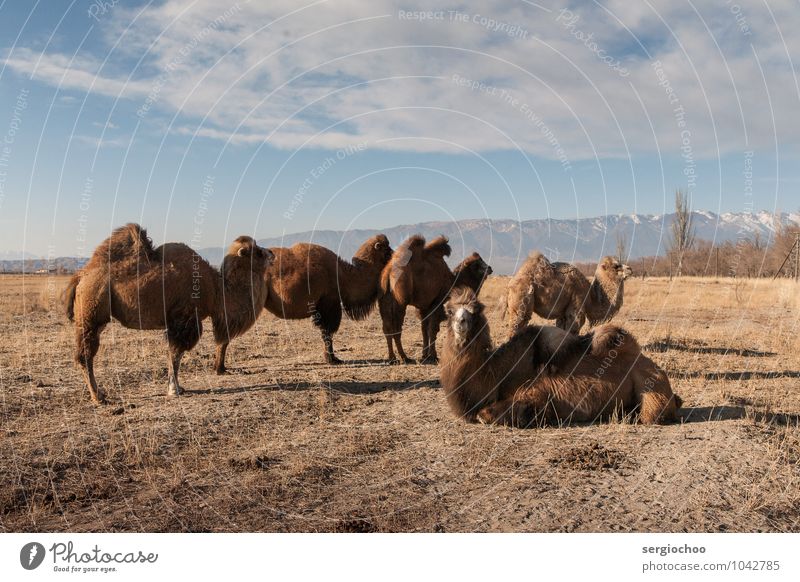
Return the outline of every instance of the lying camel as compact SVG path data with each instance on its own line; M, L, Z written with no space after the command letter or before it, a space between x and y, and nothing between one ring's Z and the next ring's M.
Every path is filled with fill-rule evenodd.
M441 381L452 411L469 421L525 427L535 425L594 421L611 416L615 412L638 411L639 421L645 424L674 421L682 400L673 393L667 376L653 361L643 355L636 340L624 329L610 324L601 325L589 334L578 336L552 326L527 326L498 348L492 348L489 328L483 306L471 291L466 290L453 295L446 306L448 322L443 351Z

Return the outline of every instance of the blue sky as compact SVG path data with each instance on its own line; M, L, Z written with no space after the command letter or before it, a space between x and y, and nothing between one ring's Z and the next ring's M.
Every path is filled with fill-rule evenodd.
M759 3L707 2L464 2L436 5L429 2L243 2L225 5L210 1L36 3L18 0L0 4L0 253L86 255L114 226L134 220L147 226L156 241L181 240L200 246L221 246L243 232L262 237L307 230L386 227L398 224L470 218L562 218L670 211L674 188L689 189L695 209L728 212L800 209L800 85L798 81L800 11L796 1Z

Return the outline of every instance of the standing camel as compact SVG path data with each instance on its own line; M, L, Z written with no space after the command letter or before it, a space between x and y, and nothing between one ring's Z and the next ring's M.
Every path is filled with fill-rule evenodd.
M673 393L666 373L643 354L636 340L626 330L610 324L599 326L590 334L579 336L551 326L527 326L498 348L492 346L489 326L482 305L471 291L466 290L452 296L446 307L448 318L442 358L441 382L451 410L468 421L526 427L534 425L594 421L612 416L614 412L638 411L639 421L644 424L674 421L676 411L681 405L681 399Z
M557 327L577 334L588 319L591 327L611 320L623 305L624 280L632 273L630 267L607 255L599 263L591 282L575 267L568 263L556 262L552 263L538 251L533 251L509 283L507 293L500 302L505 316L511 327L509 338L527 325L533 312L547 320L555 319Z
M389 364L399 363L394 354L393 341L396 346L399 357L405 364L414 362L405 353L401 342L402 327L407 307L416 306L421 323L423 342L421 363L434 363L438 361L435 344L441 322L445 319L443 305L451 291L457 288L466 287L478 293L484 281L492 272L491 267L485 263L478 253L474 253L462 261L452 272L443 258L450 255L451 248L446 237L440 236L427 244L422 235L414 235L400 245L384 269L381 278L382 295L379 302L384 334L387 342Z
M219 272L187 246L181 243L170 243L154 248L145 230L137 224L128 224L117 229L97 247L87 265L72 277L65 292L66 313L69 319L75 323L76 341L75 358L81 369L93 403L104 403L104 396L95 379L93 363L100 344L100 334L113 317L125 327L143 330L165 329L169 349L169 374L168 395L176 396L184 392L177 379L182 355L196 345L202 333L202 320L211 316L215 340L218 346L244 333L253 325L263 307L266 290L264 274L273 257L271 252L258 246L250 236L239 236L229 248Z
M302 319L311 318L314 325L320 329L323 341L325 361L329 364L343 363L334 353L332 338L340 326L343 310L352 319L361 320L367 317L377 302L379 275L393 253L386 235L380 234L372 237L360 246L350 264L328 249L315 244L299 243L289 248L269 248L275 255L274 265L266 272L267 292L264 306L271 313L280 319ZM218 374L225 374L225 357L227 345L223 344L217 354L215 367Z

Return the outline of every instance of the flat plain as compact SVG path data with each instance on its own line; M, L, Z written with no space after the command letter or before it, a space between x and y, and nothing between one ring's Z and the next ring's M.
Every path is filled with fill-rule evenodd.
M264 313L253 330L230 345L228 375L214 376L211 323L197 348L184 359L181 380L187 395L167 399L166 350L162 332L127 330L115 323L106 327L96 365L98 380L109 396L109 405L94 407L72 358L73 329L62 313L58 299L66 277L4 275L0 285L0 531L366 531L800 531L800 287L792 281L740 280L722 278L628 279L623 308L614 321L634 333L647 354L668 372L675 391L685 400L679 424L643 426L626 422L521 430L466 424L448 412L434 365L388 366L378 313L361 322L345 321L334 342L344 366L324 365L320 335L308 321L282 321ZM496 342L507 334L495 307L508 279L494 276L482 291ZM421 339L415 313L408 314L403 338L411 357L420 353Z

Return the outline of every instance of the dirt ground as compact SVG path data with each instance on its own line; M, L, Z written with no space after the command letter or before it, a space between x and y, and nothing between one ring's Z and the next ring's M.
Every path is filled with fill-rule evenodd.
M322 341L309 321L283 322L265 313L252 332L231 344L228 375L219 377L212 373L213 345L209 324L199 347L184 359L182 382L188 394L167 400L166 353L161 333L126 330L114 323L105 330L97 362L98 380L110 395L110 405L94 407L71 359L72 328L59 312L57 297L66 279L46 276L0 276L0 431L0 531L659 531L800 531L800 302L796 283L721 279L631 279L626 285L625 306L615 320L633 332L650 356L666 369L684 402L681 423L654 427L622 423L524 430L466 424L449 415L434 366L386 366L385 348L377 313L364 322L345 321L334 341L345 365L335 367L322 364ZM506 333L494 308L507 280L493 277L483 294L496 340ZM413 313L403 334L409 354L419 355L422 339Z

